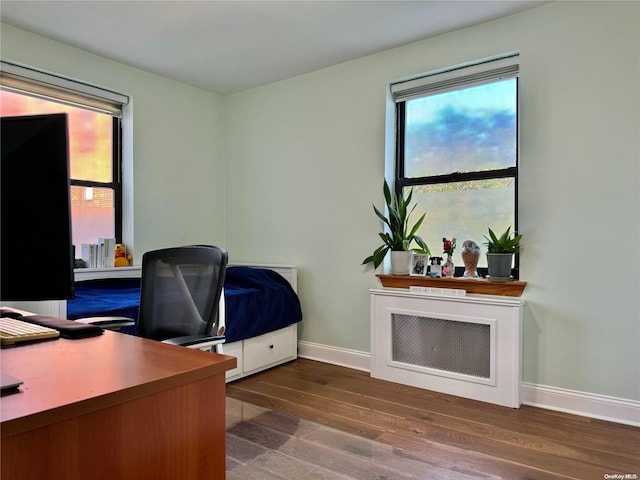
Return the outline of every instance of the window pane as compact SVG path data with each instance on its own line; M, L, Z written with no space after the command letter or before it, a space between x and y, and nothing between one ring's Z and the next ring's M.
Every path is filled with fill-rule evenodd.
M461 172L482 171L516 166L517 88L516 77L504 80L406 101L405 158L405 177L412 178Z
M444 256L442 250L442 238L457 237L457 246L452 259L456 266L464 266L460 253L462 244L467 239L475 241L481 246L481 255L478 266L486 268L486 248L483 244L489 228L500 234L510 226L513 232L515 219L515 182L513 178L488 180L417 186L413 188L413 200L418 204L412 215L412 224L422 213L427 212L425 220L419 232L429 247L432 256ZM404 193L408 194L408 187Z
M72 179L102 182L112 182L112 117L107 114L100 113L47 100L4 90L0 90L0 107L2 116L31 115L53 113L68 113L70 164L70 174Z
M70 167L71 180L84 180L107 183L112 182L112 116L31 96L12 92L2 89L0 93L0 110L2 116L35 115L53 113L68 113ZM99 237L115 238L115 221L114 190L109 188L88 188L77 186L71 186L71 207L73 242L77 249L84 243L97 243ZM81 253L77 250L77 257Z
M76 247L76 257L79 257L80 251L78 250L83 243L96 244L99 237L108 238L114 238L114 199L113 190L109 189L71 186L72 221L73 243Z

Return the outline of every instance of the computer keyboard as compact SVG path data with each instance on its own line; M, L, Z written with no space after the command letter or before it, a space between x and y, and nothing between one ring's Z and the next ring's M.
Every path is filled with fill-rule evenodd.
M57 338L61 335L57 330L8 317L2 317L0 320L0 341L2 346L12 345L18 342L30 341L53 338Z

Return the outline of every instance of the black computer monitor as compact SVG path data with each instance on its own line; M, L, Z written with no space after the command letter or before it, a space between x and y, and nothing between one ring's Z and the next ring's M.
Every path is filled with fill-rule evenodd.
M9 301L56 300L73 298L73 267L74 259L71 230L68 130L66 114L48 114L32 116L6 117L1 118L0 146L1 150L0 231L0 300Z

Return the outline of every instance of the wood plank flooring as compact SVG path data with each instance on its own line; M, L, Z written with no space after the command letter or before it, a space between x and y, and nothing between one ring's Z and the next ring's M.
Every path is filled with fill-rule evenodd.
M435 459L425 454L420 454L324 426L284 413L264 408L227 396L226 415L227 424L226 435L226 480L437 480L451 479L460 480L499 480L498 476L488 476L477 471L468 471L454 464Z
M640 428L525 406L513 409L370 378L368 373L315 361L300 359L267 371L227 384L227 396L284 413L355 435L428 456L438 463L455 465L459 471L474 472L479 477L532 480L640 479Z

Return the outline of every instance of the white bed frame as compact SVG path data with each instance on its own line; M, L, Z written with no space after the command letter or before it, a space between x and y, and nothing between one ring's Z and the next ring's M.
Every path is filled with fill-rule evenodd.
M297 323L276 331L248 339L222 345L222 353L237 357L237 368L226 372L226 382L232 381L295 359L297 358ZM76 281L96 279L117 278L140 278L142 269L138 266L127 267L96 269L77 269L75 275ZM7 306L25 310L36 313L66 318L66 301L46 301L44 302L8 302ZM297 294L297 267L289 265L235 263L228 266L243 266L273 270L283 276L291 285Z
M229 382L287 362L297 358L297 322L287 327L259 336L231 343L222 344L222 353L237 357L237 367L226 372L226 381ZM290 284L295 292L297 292L297 267L289 265L247 264L240 264L236 263L228 266L243 266L273 270L285 278Z

